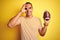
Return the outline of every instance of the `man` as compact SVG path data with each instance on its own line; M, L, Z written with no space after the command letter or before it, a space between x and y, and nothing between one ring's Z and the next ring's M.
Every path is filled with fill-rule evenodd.
M26 2L23 6L20 12L13 18L8 22L8 26L11 28L12 28L17 25L21 25L21 40L38 40L37 37L38 32L41 36L44 36L46 32L48 24L48 21L44 20L44 27L41 26L40 20L32 15L33 7L31 3L30 2ZM26 17L22 17L21 15L24 11L26 13Z

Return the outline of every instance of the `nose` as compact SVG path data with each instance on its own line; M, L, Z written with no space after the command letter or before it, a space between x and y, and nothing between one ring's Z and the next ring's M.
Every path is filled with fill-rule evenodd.
M29 12L29 9L27 9L27 12Z

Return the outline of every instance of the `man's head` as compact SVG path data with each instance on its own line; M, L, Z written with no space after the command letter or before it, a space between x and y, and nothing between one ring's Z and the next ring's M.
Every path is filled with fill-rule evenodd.
M25 5L26 14L27 16L31 16L32 14L32 12L33 8L31 3L30 2L26 2Z

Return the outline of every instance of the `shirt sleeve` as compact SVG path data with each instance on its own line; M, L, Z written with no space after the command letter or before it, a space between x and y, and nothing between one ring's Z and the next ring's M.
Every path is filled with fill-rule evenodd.
M38 29L42 29L42 24L40 19L38 19Z
M23 17L19 17L18 22L21 24L23 20Z

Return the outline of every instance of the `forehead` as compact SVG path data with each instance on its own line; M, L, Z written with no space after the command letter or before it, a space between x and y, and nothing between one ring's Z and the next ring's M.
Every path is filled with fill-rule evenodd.
M25 4L25 7L32 7L32 5L30 4Z

